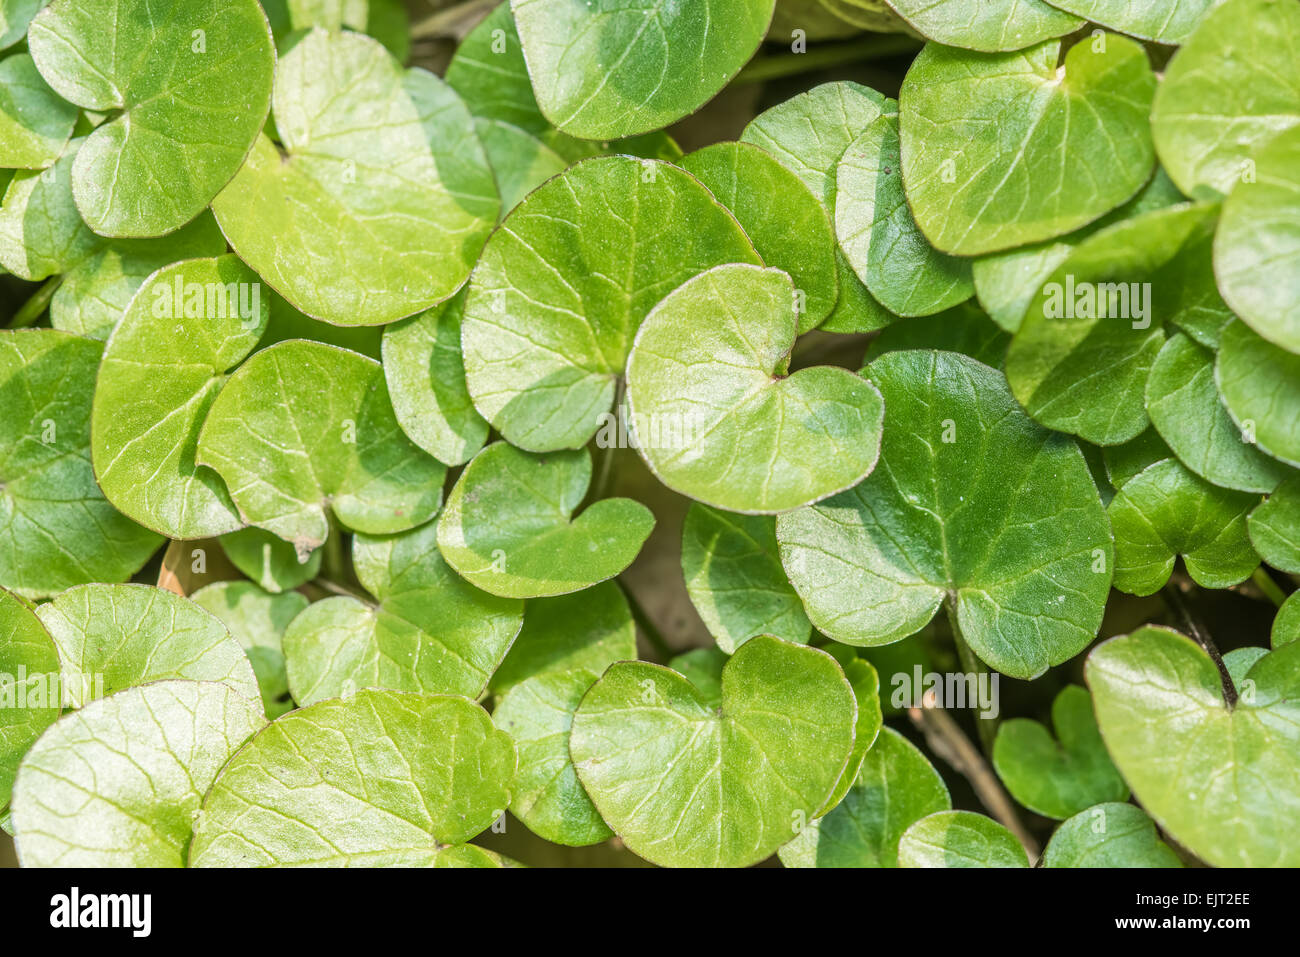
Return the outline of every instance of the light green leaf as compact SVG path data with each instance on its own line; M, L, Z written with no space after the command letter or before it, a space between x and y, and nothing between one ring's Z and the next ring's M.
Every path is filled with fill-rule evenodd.
M927 38L950 46L988 52L1019 50L1047 39L1070 33L1082 26L1081 20L1062 11L1068 3L1055 3L1052 7L1041 0L889 0L890 6L914 28Z
M503 121L475 118L475 129L493 171L501 200L500 216L505 216L530 193L549 179L561 173L569 164L567 160L535 135Z
M1033 426L1014 401L1000 373L954 352L889 352L863 370L884 395L886 413L880 465L860 486L817 505L779 516L776 523L783 564L815 627L835 640L854 645L884 645L920 631L946 599L966 640L983 661L1012 677L1031 678L1077 654L1096 636L1109 589L1112 548L1109 526L1086 463L1072 441Z
M1292 127L1267 143L1257 154L1255 176L1235 187L1224 204L1222 222L1214 240L1214 271L1224 299L1243 322L1272 343L1294 353L1300 352L1300 235L1294 226L1300 218L1300 127ZM1295 37L1300 43L1300 22Z
M735 216L767 265L784 270L795 280L799 333L815 327L828 317L838 300L839 286L835 263L835 235L823 206L802 180L763 149L748 143L730 142L710 145L685 157L680 165L698 179Z
M1264 503L1256 507L1248 517L1248 531L1253 546L1263 560L1273 567L1294 574L1300 574L1300 476L1293 474L1273 492Z
M1211 865L1244 867L1295 866L1300 862L1300 835L1293 826L1300 804L1300 643L1287 644L1260 659L1250 670L1235 708L1227 709L1218 671L1204 651L1187 637L1167 629L1149 626L1099 645L1088 657L1086 673L1106 747L1143 808L1172 838Z
M147 683L169 679L221 682L252 701L261 700L256 678L246 654L221 621L192 602L164 589L134 584L90 584L69 589L36 610L58 649L66 699L72 708L81 708L96 698Z
M820 651L762 635L743 644L723 669L721 706L713 707L684 677L668 669L640 662L615 663L585 696L573 721L570 749L580 780L606 822L631 850L651 862L671 866L744 866L761 861L787 842L827 800L853 748L856 708L853 693L834 659Z
M935 349L961 353L994 368L1002 367L1011 336L991 320L988 315L972 302L966 302L936 315L912 318L904 322L896 322L882 330L868 345L864 361L869 362L888 352L922 349Z
M475 409L466 387L460 337L464 294L459 293L451 300L420 315L388 327L383 337L383 366L398 422L409 437L424 450L449 466L462 464L474 456L486 441L489 427Z
M1229 414L1245 436L1267 454L1291 466L1300 467L1300 356L1277 347L1259 336L1242 322L1233 322L1223 329L1215 370L1216 385Z
M1043 854L1042 866L1050 868L1072 867L1107 868L1176 868L1183 866L1175 852L1160 840L1153 822L1141 809L1126 803L1103 803L1076 814L1060 826L1053 835Z
M1096 804L1127 800L1128 790L1107 754L1096 724L1091 699L1087 690L1076 685L1067 685L1056 697L1051 707L1054 736L1039 722L1023 718L1012 719L998 726L992 757L995 769L1013 797L1035 813L1060 820L1069 818Z
M858 276L877 301L899 316L932 315L966 300L974 293L970 263L935 251L918 228L905 198L901 174L896 103L886 100L890 110L872 122L846 149L836 169L835 227L841 249Z
M1184 42L1212 9L1225 0L1050 0L1054 6L1092 22L1138 38L1174 45Z
M660 129L697 110L724 87L756 51L772 19L774 0L707 0L685 7L656 0L599 0L586 4L563 0L512 0L512 7L532 83L541 111L556 127L572 135L592 139L610 139Z
M585 497L591 479L591 459L585 450L534 457L501 441L487 446L465 468L449 496L438 526L438 546L444 558L459 574L487 592L505 597L537 598L574 592L619 574L633 561L655 523L648 508L629 499L615 498L594 502L575 518L572 514Z
M289 33L319 27L333 31L345 29L367 34L380 41L398 61L405 62L409 55L411 46L410 24L405 6L400 0L262 0L278 42L283 43Z
M182 867L201 801L222 766L265 722L258 705L225 685L206 681L161 681L111 695L59 720L32 749L21 766L14 794L13 811L20 862L27 867Z
M73 199L71 180L75 158L86 140L78 138L72 140L56 163L44 171L17 171L8 185L0 211L0 265L20 278L37 282L55 274L68 272L92 255L105 242L88 228L78 212Z
M308 599L300 593L291 591L279 595L268 593L252 582L233 581L213 583L198 590L190 597L193 602L220 620L243 648L254 670L267 716L273 719L293 709L282 646L282 638L291 621L309 605Z
M311 31L279 63L273 110L283 152L263 134L245 164L212 207L235 252L296 308L309 316L339 325L377 325L412 315L450 297L465 280L497 216L500 200L469 111L450 87L423 69L404 70L378 42L358 34Z
M818 818L833 810L843 799L853 785L867 755L877 739L883 725L879 677L873 665L864 659L853 657L842 665L846 677L854 691L858 708L853 751L831 795L818 812Z
M89 135L72 168L72 187L78 210L97 234L113 237L160 236L181 227L203 211L241 167L268 114L276 57L267 20L256 0L172 0L165 18L159 19L148 0L56 0L33 20L28 34L32 55L45 80L65 99L85 109L114 114Z
M372 534L390 534L420 525L437 513L446 468L410 443L396 421L380 364L356 353L322 344L293 340L256 353L232 375L212 406L199 438L198 462L219 472L243 518L294 544L301 561L324 542L329 530L327 512L351 529Z
M1214 353L1181 334L1176 334L1165 343L1151 369L1146 385L1147 410L1155 427L1184 465L1212 484L1248 492L1268 492L1277 486L1288 470L1247 442L1222 405L1214 381Z
M1286 600L1280 608L1273 622L1270 638L1272 647L1276 649L1285 644L1300 641L1300 598L1296 598L1300 592L1293 592Z
M0 49L4 49L24 39L31 20L49 0L0 0Z
M749 513L774 513L809 504L856 484L875 466L882 413L879 391L859 377L841 368L821 366L788 373L789 355L798 332L790 276L778 270L735 264L716 267L682 284L652 310L639 330L627 366L627 401L636 447L655 474L670 488L713 506Z
M129 579L162 543L161 537L132 523L108 504L95 481L90 459L91 394L103 344L52 330L0 331L0 460L0 586L29 598L46 598L71 586L93 581L112 582Z
M1156 84L1144 49L1134 41L1108 34L1102 43L1078 43L1069 49L1059 70L1061 41L1050 40L1023 51L1003 54L982 54L929 44L912 63L899 96L903 173L908 202L921 230L940 251L973 256L1049 239L1086 225L1133 196L1150 177L1154 158L1147 115Z
M262 529L251 526L220 537L219 542L224 553L235 567L263 589L274 594L289 591L317 577L321 567L322 555L319 550L312 552L305 562L300 562L293 545Z
M1259 500L1257 495L1218 488L1202 480L1171 458L1153 464L1123 484L1107 508L1115 538L1115 588L1136 595L1151 595L1167 582L1177 557L1182 555L1190 577L1205 588L1226 588L1245 580L1260 562L1247 535L1247 514Z
M731 656L716 647L696 648L675 656L669 660L668 667L687 679L694 687L701 700L707 707L720 708L723 695L723 672Z
M72 133L79 111L55 93L41 76L29 54L19 52L0 61L0 166L27 169L43 169L51 165L59 158Z
M244 524L219 475L197 463L198 437L208 413L232 371L255 348L265 328L268 312L257 277L232 254L218 258L185 261L159 270L140 288L108 340L96 383L92 413L92 458L97 480L111 503L128 517L173 539L195 539L230 533Z
M736 220L690 174L667 164L617 156L584 161L534 192L511 213L489 241L471 280L465 304L462 343L469 391L480 413L511 443L534 452L581 447L595 434L612 404L634 337L644 317L661 298L698 272L722 263L760 261ZM665 243L663 230L669 222L690 222L691 228Z
M941 778L924 754L893 729L885 727L866 757L861 768L842 802L820 819L811 822L778 853L785 867L898 867L898 840L910 825L924 816L951 808L949 793Z
M379 537L357 534L353 541L353 561L358 579L376 600L373 604L351 597L330 597L314 604L291 622L283 641L290 687L298 704L306 705L368 687L478 697L519 632L523 618L522 603L486 594L455 575L437 551L437 524L433 523L395 536Z
M280 718L259 734L225 766L206 798L190 852L192 866L405 866L434 864L444 845L463 843L490 825L509 804L517 759L513 743L475 703L459 697L370 690L348 698L324 701Z
M0 588L0 808L8 804L19 763L32 745L59 716L62 703L59 660L56 647L39 619L23 600Z
M719 647L728 654L755 635L766 634L799 644L807 644L812 628L798 596L786 578L780 562L773 518L762 516L750 516L720 511L698 503L692 503L684 520L681 551L682 570L690 600Z
M903 833L898 846L899 866L911 868L1017 868L1030 866L1025 850L1008 829L984 815L962 810L946 810L931 814L915 822Z
M1300 39L1300 7L1284 0L1228 0L1208 14L1170 61L1151 110L1152 133L1160 162L1184 194L1199 198L1211 198L1228 193L1252 171L1261 147L1282 131L1300 123L1300 62L1294 54Z

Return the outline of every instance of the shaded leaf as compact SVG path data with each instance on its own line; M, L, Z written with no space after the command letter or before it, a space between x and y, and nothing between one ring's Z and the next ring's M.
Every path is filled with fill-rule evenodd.
M53 91L41 76L29 54L17 53L0 61L0 166L27 169L44 169L58 159L70 137L79 111Z
M264 590L274 594L289 591L317 577L321 569L322 555L319 550L312 552L305 562L300 562L295 549L291 544L262 529L251 526L223 536L219 539L222 550L236 568Z
M1251 542L1261 558L1270 565L1283 571L1300 575L1300 476L1293 474L1275 490L1264 503L1255 507L1248 517L1248 529Z
M1050 868L1069 867L1115 868L1121 867L1161 868L1182 867L1181 862L1175 852L1159 839L1155 826L1149 817L1138 808L1126 803L1103 803L1078 813L1062 824L1053 835L1043 854L1042 866Z
M915 822L903 834L899 842L899 866L913 868L1017 868L1030 866L1025 850L1010 831L992 819L977 813L961 810L946 810L931 814Z
M989 52L1018 50L1048 39L1070 33L1082 26L1081 20L1062 11L1069 3L1060 3L1050 6L1041 0L889 0L890 6L918 31L929 39L951 46Z
M1242 322L1233 322L1223 330L1215 371L1216 384L1228 413L1247 439L1271 456L1291 466L1300 467L1300 356L1277 347L1260 337Z
M60 664L56 647L36 614L23 600L0 589L0 808L8 804L19 763L32 745L59 716L62 704L59 681Z

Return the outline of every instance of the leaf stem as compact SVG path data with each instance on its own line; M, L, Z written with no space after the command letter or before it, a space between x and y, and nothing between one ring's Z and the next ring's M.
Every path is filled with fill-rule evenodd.
M1204 649L1219 671L1224 697L1229 711L1234 708L1238 699L1238 692L1218 649L1208 632L1193 613L1180 591L1180 586L1172 580L1164 586L1161 593L1167 605L1182 621L1193 639Z
M675 654L656 626L654 625L630 588L620 582L624 594L628 602L634 621L658 656L660 664L666 664Z
M1265 596L1280 608L1286 600L1286 595L1262 565L1256 568L1251 577L1253 582Z
M413 40L428 38L441 38L461 40L496 6L499 0L465 0L467 1L437 11L421 21L412 25L410 33Z
M957 612L953 599L950 594L945 601L945 608L962 670L975 677L977 682L981 675L989 673L989 669L977 657L966 641L960 627ZM971 709L985 754L991 754L1000 719L986 717L973 705Z
M63 275L60 274L49 278L18 310L8 324L8 328L15 329L28 327L35 323L46 310L53 296L63 281Z
M805 53L787 53L760 57L750 62L735 78L733 85L749 84L798 75L809 72L919 50L922 42L901 34L879 34L851 41L826 45Z

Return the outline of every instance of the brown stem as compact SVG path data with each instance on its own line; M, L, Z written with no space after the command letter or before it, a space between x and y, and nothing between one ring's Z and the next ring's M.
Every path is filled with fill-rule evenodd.
M1238 699L1238 692L1219 651L1212 638L1191 610L1175 581L1171 580L1164 587L1161 593L1168 607L1177 614L1192 637L1206 652L1219 671L1224 697L1229 710L1234 708Z

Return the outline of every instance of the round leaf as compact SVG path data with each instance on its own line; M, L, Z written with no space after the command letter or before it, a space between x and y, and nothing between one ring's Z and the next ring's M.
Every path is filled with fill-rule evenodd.
M1078 813L1060 826L1053 835L1043 854L1042 866L1050 868L1071 867L1111 868L1124 867L1159 868L1181 867L1182 863L1172 849L1160 840L1153 822L1139 808L1123 803L1104 803Z
M0 808L8 804L19 763L32 745L60 715L62 700L59 659L55 645L39 619L25 602L6 591L0 589Z
M86 140L79 138L71 141L58 161L44 171L17 171L8 185L0 211L0 265L18 277L38 282L54 274L69 272L93 254L105 243L88 228L78 212L72 195L72 175L75 159Z
M54 163L62 153L72 133L79 111L55 93L41 76L29 54L19 52L0 61L0 166L27 169L43 169Z
M1061 3L1051 6L1041 0L889 0L889 5L913 27L927 38L950 46L989 52L1019 50L1047 39L1070 33L1082 26L1082 21L1062 11L1069 3Z
M1293 474L1271 494L1265 502L1255 508L1248 517L1248 531L1253 546L1263 560L1277 569L1300 575L1300 477Z
M1300 356L1277 347L1256 334L1242 322L1233 322L1223 330L1215 371L1216 384L1225 406L1247 441L1257 444L1261 450L1291 466L1300 467Z
M1017 868L1030 866L1025 850L1008 829L984 815L962 810L945 810L928 815L910 826L900 838L898 852L899 866L911 868Z
M9 47L23 39L32 20L48 0L0 0L0 50Z

